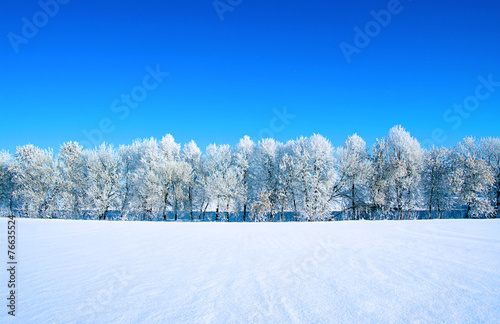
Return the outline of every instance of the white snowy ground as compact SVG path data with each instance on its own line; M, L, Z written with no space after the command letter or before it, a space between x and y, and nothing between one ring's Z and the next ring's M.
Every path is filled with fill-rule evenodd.
M114 222L18 219L18 300L16 321L23 323L257 323L500 323L500 220L367 221L319 223L200 223ZM0 219L0 248L6 253L6 219ZM1 271L0 291L5 304L7 291L7 271ZM4 305L0 315L0 323L11 322Z

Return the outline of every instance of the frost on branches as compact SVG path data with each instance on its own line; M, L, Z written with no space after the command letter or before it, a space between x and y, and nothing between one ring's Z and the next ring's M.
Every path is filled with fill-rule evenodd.
M0 151L0 215L14 213L23 217L86 219L228 221L319 221L349 219L387 219L468 217L497 217L500 204L500 138L484 138L478 141L471 137L466 138L453 148L433 147L426 150L402 126L395 126L370 149L358 134L350 135L341 148L334 148L329 140L318 134L282 143L270 138L255 142L245 135L235 146L210 144L203 152L193 140L182 147L169 133L159 141L153 138L145 139L116 148L106 143L89 150L74 142L63 143L57 154L31 145L20 146L12 156L8 152Z

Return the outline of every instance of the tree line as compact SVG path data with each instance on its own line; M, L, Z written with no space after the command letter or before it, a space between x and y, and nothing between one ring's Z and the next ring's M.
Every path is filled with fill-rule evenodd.
M193 140L182 147L169 134L158 141L153 138L139 140L117 148L105 143L93 149L85 149L77 142L69 142L62 145L58 154L31 145L19 146L13 156L4 151L0 152L0 208L3 214L16 213L21 216L37 218L108 219L111 212L118 213L120 219L160 220L177 219L182 215L191 220L205 220L208 212L215 214L215 220L231 221L236 214L242 221L281 221L286 213L296 220L372 219L388 214L397 219L409 218L415 211L428 213L428 217L445 217L451 210L461 210L463 217L497 217L500 203L500 139L491 137L477 140L471 137L465 138L453 148L435 147L425 150L402 126L394 126L387 136L377 141L370 150L358 134L350 135L342 147L334 148L329 140L320 135L299 138L282 143L270 138L255 143L246 135L234 146L209 144L204 155Z

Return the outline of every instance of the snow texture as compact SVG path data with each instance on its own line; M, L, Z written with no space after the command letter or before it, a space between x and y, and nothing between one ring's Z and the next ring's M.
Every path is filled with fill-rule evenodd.
M18 295L16 322L25 323L333 323L498 323L500 316L500 220L355 221L323 223L228 223L164 222L117 222L17 219ZM0 219L2 244L6 250L6 219ZM14 322L5 306L0 315L0 323ZM6 298L7 271L2 271L2 295Z

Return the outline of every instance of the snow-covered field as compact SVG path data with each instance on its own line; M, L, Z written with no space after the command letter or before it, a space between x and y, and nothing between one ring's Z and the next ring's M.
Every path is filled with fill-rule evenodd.
M17 322L22 323L258 323L500 323L500 220L367 221L319 223L228 223L114 222L17 219L18 289ZM7 219L0 219L0 240L6 256ZM8 273L1 271L2 296L6 301ZM0 323L12 321L5 306L0 315Z

